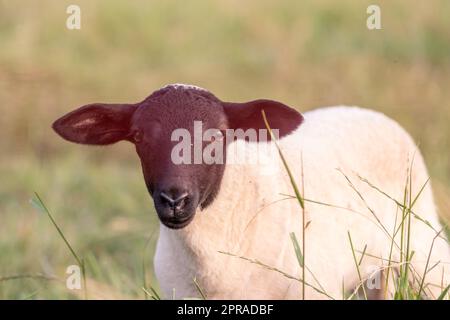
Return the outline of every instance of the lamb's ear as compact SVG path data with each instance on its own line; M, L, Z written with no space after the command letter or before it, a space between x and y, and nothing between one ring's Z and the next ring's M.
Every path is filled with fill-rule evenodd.
M82 144L103 145L111 144L127 138L129 134L130 124L131 118L136 108L136 105L130 104L103 104L97 103L83 106L65 115L54 122L52 127L60 136L69 141Z
M280 138L290 133L300 126L303 121L303 116L298 111L279 102L270 100L261 99L243 103L235 103L227 102L223 103L224 109L228 119L229 129L241 129L246 130L251 128L257 130L266 128L262 114L263 109L271 129L279 129L279 138Z

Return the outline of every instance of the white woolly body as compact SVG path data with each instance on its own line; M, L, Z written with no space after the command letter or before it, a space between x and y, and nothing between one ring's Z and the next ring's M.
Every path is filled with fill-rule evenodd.
M374 256L389 259L391 241L376 219L392 234L396 217L399 222L401 213L394 202L360 179L358 175L402 203L408 168L414 157L412 174L413 198L429 178L420 153L411 138L398 124L379 113L354 107L330 107L304 113L304 122L294 133L278 141L298 184L302 190L302 156L305 199L333 205L329 206L306 201L306 221L310 221L305 236L306 240L305 261L307 269L305 281L326 292L327 296L306 285L306 299L342 299L342 286L351 291L358 283L358 277L348 237L350 231L358 259L365 245L367 249L359 269L363 278L368 277L376 268L381 268L387 264ZM278 201L294 194L287 174L278 157L271 157L269 161L276 171L272 174L262 174L258 165L227 165L218 197L207 209L197 212L193 222L182 230L172 230L161 225L155 260L156 275L165 296L170 298L174 292L177 298L198 297L199 293L193 282L194 277L209 298L240 299L297 299L302 297L300 282L246 260L221 253L225 252L258 261L298 278L302 275L290 237L290 232L295 232L301 246L302 232L302 212L297 201L293 199ZM419 220L411 219L411 250L415 251L412 264L418 275L422 277L431 244L436 232ZM444 286L450 281L450 250L445 240L437 237L428 267L439 261L444 262L427 274L425 282L440 285L444 266ZM412 211L429 222L437 231L441 229L433 200L431 188L428 183ZM243 148L251 154L255 153L256 144L235 142L238 148ZM425 293L435 295L440 289L429 285ZM393 261L399 261L399 250L393 247ZM345 176L349 178L362 197L350 186ZM400 244L400 236L395 241Z

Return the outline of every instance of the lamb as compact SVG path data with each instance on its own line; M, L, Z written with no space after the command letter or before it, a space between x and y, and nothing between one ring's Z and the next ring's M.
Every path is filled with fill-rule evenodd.
M351 292L360 282L349 242L349 233L358 258L366 245L360 268L362 279L383 275L390 253L392 232L399 223L399 206L393 200L403 201L407 177L411 177L412 195L420 194L412 210L421 219L411 219L412 276L426 274L424 294L435 299L449 282L450 249L442 234L437 234L441 229L424 161L412 139L396 122L377 112L354 107L343 106L322 108L302 114L282 103L270 100L258 100L242 103L223 102L207 90L194 86L175 84L161 88L141 102L133 104L89 104L67 114L53 123L54 130L66 140L82 144L107 145L123 140L134 143L141 162L145 182L160 220L160 231L154 261L155 272L164 296L180 298L200 297L193 278L209 299L302 299L302 283L292 278L301 278L302 274L290 237L292 231L302 240L302 212L297 202L286 195L293 195L291 182L276 152L275 141L263 139L262 133L266 126L261 115L263 110L272 129L278 133L278 143L297 182L304 191L306 220L310 222L305 231L305 299L342 299L342 287ZM194 134L195 121L201 121L203 133L212 129L212 134L204 135L194 149L207 150L212 144L226 148L221 160L210 163L174 162L173 157L180 140L173 139L176 130ZM256 141L247 141L249 136L232 136L231 142L222 138L230 128L246 133L256 129ZM259 157L256 161L229 164L231 150L238 150L250 158ZM390 298L394 281L390 278L387 297L381 287L371 288L374 298ZM392 261L400 261L398 246L393 245ZM182 150L182 159L194 157L195 150ZM428 268L439 262L439 266L428 271L426 262L433 243ZM283 271L286 275L268 269L265 265ZM394 243L401 243L398 233ZM260 146L266 146L265 152L259 151ZM218 149L210 154L214 158Z

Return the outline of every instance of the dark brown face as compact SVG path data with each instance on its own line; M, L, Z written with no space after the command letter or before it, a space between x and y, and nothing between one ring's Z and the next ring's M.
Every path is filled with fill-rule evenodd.
M160 93L153 98L141 103L134 113L131 122L131 134L141 161L145 180L148 190L153 199L156 210L162 223L171 228L177 229L186 226L193 218L198 207L203 208L212 202L219 189L224 170L224 163L207 164L203 161L196 164L194 157L195 150L194 145L194 122L201 123L201 132L197 132L199 137L203 137L205 131L214 128L225 130L227 126L227 121L221 103L212 97L206 97L201 93L197 94L179 89ZM179 154L171 154L184 139L189 139L188 148L182 151L190 154L190 160L180 164L175 157ZM201 153L210 142L201 140L197 145L201 148ZM183 138L176 136L177 132L185 133Z
M265 111L272 129L279 129L280 138L291 132L301 124L303 118L298 112L278 102L267 100L258 100L246 103L229 103L220 101L213 95L205 90L188 86L172 85L159 90L140 103L123 105L93 104L82 107L57 120L53 125L54 130L67 140L78 143L103 145L114 143L120 140L126 140L135 144L137 153L140 158L146 186L154 202L155 208L162 223L172 229L183 228L192 221L198 208L202 209L211 204L219 193L222 178L225 169L226 153L225 143L231 142L219 138L225 136L226 129L264 129L265 125L262 119L261 110ZM216 146L221 145L224 151L222 161L217 157L211 162L201 156L206 155L217 156L214 151L210 153L213 142Z

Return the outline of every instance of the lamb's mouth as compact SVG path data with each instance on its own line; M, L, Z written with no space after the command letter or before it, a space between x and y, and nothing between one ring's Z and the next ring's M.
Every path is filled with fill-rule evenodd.
M167 227L171 229L180 229L185 227L193 220L194 214L193 214L183 218L176 218L164 219L160 219L163 224Z

